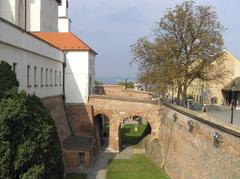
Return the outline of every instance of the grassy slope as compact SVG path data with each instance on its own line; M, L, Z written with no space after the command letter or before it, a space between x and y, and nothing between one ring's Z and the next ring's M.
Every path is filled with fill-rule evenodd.
M108 167L107 174L107 179L166 179L170 178L165 174L165 172L159 168L149 159L144 155L136 154L133 159L129 160L112 160L110 163Z
M144 134L144 132L147 126L147 124L142 124L138 125L138 131L136 131L134 130L135 126L134 124L128 124L124 125L121 129L121 134L122 144L126 144L133 145L138 143L141 139Z

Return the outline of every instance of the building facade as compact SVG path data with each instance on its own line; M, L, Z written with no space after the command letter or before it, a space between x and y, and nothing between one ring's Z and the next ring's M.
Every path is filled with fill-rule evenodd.
M232 82L235 78L240 77L240 61L229 52L227 50L224 55L224 63L226 70L230 73L226 74L225 78L220 81L221 82L217 81L204 82L198 79L194 80L190 86L189 86L187 94L193 97L193 101L199 103L211 104L222 105L229 105L229 98L228 96L223 90L228 84Z
M67 169L78 169L83 163L83 167L90 167L92 162L95 148L95 141L94 132L86 133L77 133L71 130L74 126L71 126L69 119L73 116L71 113L73 103L80 106L84 109L88 107L88 101L89 95L93 92L95 77L95 56L98 54L79 38L70 31L71 20L68 17L68 0L0 0L0 61L4 61L10 64L15 72L20 85L18 90L23 90L30 94L35 94L42 99L45 106L49 111L55 123L61 143L64 162ZM70 104L69 111L65 111L67 104ZM88 113L84 110L82 114ZM90 105L89 110L93 109Z

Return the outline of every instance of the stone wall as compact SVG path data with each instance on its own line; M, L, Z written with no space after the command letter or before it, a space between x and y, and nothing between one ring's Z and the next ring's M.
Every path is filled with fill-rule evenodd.
M120 85L102 85L97 87L97 94L111 96L132 98L136 99L147 100L151 100L153 95L153 93L146 91L140 91L132 89L125 89L124 86Z
M240 178L240 129L229 125L220 124L216 119L206 117L180 107L172 106L166 106L161 116L161 123L159 129L159 135L157 139L148 138L148 142L145 142L146 154L159 166L164 168L171 178L176 179L193 179L216 178L220 179L233 178ZM221 137L221 142L217 145L214 141L213 136L215 132L219 133ZM189 127L188 122L190 119L193 123L193 130L189 132ZM176 114L176 121L174 121L173 114Z
M56 125L58 135L61 143L61 149L63 157L63 160L65 168L64 172L65 172L66 175L67 168L66 155L64 155L64 151L63 147L62 142L71 135L71 129L68 122L64 107L64 103L62 97L63 96L51 96L53 97L42 98L42 100L43 104L48 111L49 111L51 116L54 121L55 127Z
M67 104L65 105L66 109L66 112L68 116L68 118L74 134L76 135L89 136L93 136L94 132L93 125L93 109L92 105L86 104Z
M113 152L119 152L121 149L121 145L120 134L119 130L121 122L128 117L136 115L136 116L140 116L150 124L151 128L151 132L153 136L158 136L160 122L159 121L159 115L161 112L161 106L157 105L151 101L136 100L130 99L130 100L111 97L107 96L96 95L94 96L90 96L89 100L89 104L93 104L93 110L94 116L99 115L97 114L102 114L109 118L109 144L108 149L112 151Z
M43 98L42 101L44 105L50 113L51 117L52 117L57 128L57 131L62 144L62 141L71 135L71 130L69 127L68 121L65 112L64 107L64 103L61 96L51 96L53 97Z

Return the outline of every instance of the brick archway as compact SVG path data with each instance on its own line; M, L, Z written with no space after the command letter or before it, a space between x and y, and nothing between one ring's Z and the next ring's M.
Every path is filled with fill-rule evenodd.
M130 116L134 116L134 115L143 117L150 124L151 128L151 134L154 136L158 136L159 129L160 123L159 121L161 108L160 105L157 104L150 101L136 100L129 100L117 98L110 97L106 96L101 96L95 95L90 97L89 102L93 107L93 112L94 116L100 113L105 115L109 117L109 144L108 149L113 152L119 152L121 147L120 141L120 136L119 127L123 119L124 119Z

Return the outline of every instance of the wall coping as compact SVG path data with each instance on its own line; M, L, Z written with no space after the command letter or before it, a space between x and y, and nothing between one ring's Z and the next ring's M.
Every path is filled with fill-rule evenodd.
M119 97L115 96L103 95L92 94L89 96L89 100L90 98L105 99L113 100L124 101L131 102L144 103L153 104L157 105L158 103L157 101L149 100L143 100L135 99L127 97Z
M221 123L216 120L216 118L203 116L200 114L194 111L192 111L183 107L168 103L165 102L162 104L169 108L182 114L192 118L198 121L216 129L222 130L223 131L236 137L240 138L240 128L239 128L235 126L231 126L233 125Z

